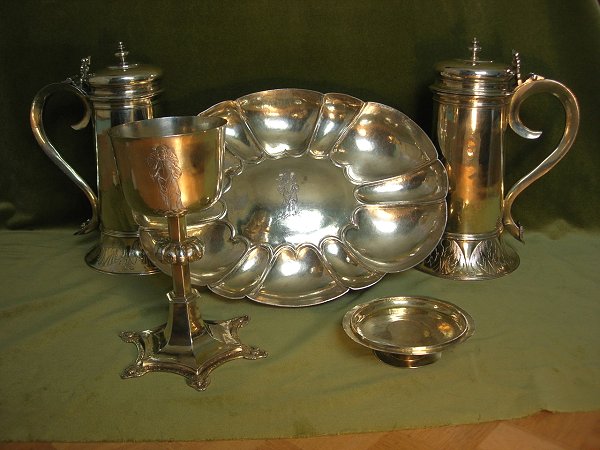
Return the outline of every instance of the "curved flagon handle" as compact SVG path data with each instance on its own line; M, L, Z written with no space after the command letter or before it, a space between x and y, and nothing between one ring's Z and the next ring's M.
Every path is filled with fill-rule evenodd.
M69 79L63 82L50 84L41 89L36 95L32 103L30 114L30 122L33 133L38 143L49 158L83 191L90 203L92 211L92 217L83 223L80 228L75 234L85 234L91 232L99 226L98 203L97 196L89 186L62 157L48 138L45 131L43 123L43 112L46 100L49 96L58 91L62 91L66 90L74 94L81 99L85 106L84 117L76 124L72 125L72 129L79 130L85 128L90 120L92 112L92 108L86 93Z
M557 147L535 168L528 174L522 178L510 189L505 197L503 212L503 222L505 229L518 240L523 241L523 227L513 220L511 212L512 205L518 195L534 182L551 170L566 154L570 149L575 139L579 125L579 106L573 93L564 85L556 81L547 79L533 74L529 79L519 85L515 90L511 102L509 114L509 124L516 133L525 138L532 139L538 138L542 133L528 128L522 123L519 115L521 103L527 98L538 93L550 93L557 97L561 102L564 108L566 117L564 133Z

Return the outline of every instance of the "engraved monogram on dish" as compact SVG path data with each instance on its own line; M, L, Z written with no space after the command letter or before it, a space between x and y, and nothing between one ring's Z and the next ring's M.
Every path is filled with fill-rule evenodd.
M282 205L282 210L278 215L279 218L284 219L299 214L298 199L299 184L298 186L295 172L289 170L285 170L279 173L277 179L277 189L283 198Z

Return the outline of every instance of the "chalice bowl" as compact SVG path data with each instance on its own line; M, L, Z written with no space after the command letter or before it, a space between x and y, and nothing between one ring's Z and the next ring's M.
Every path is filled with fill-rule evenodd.
M139 223L141 218L167 218L168 237L157 242L153 251L160 261L171 265L174 289L167 294L169 311L166 323L153 329L142 331L127 331L120 334L122 340L137 345L138 355L137 360L123 371L121 378L138 377L153 371L171 372L185 377L188 385L202 391L208 386L210 373L220 365L235 359L242 358L253 360L267 356L265 351L242 343L237 331L250 319L244 316L222 321L205 320L201 317L199 306L200 294L191 284L189 263L203 257L203 243L197 238L187 236L186 214L208 208L219 199L223 184L224 131L227 121L218 117L207 118L182 116L151 119L128 123L111 128L109 134L115 154L118 172L125 198Z

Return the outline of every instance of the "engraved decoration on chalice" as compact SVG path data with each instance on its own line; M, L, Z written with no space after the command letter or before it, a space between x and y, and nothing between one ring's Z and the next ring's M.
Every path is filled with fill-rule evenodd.
M222 192L225 119L219 118L203 118L192 116L143 120L114 127L109 132L125 197L136 218L162 217L167 219L168 235L156 241L153 251L154 258L170 266L173 279L173 290L168 293L169 313L165 324L150 330L121 333L121 338L138 346L137 360L123 371L122 378L138 377L153 371L165 371L184 376L191 387L201 391L208 385L210 373L221 364L238 358L257 359L267 355L264 351L241 343L237 330L250 320L245 316L223 321L203 320L199 310L199 292L191 286L190 262L202 259L205 244L196 236L187 237L186 214L210 208L218 199Z
M295 307L315 305L340 297L350 289L363 289L376 283L387 273L407 270L424 260L441 238L446 222L447 175L433 144L424 131L402 112L380 103L366 102L345 94L327 94L301 89L274 89L255 93L219 103L201 113L201 117L222 117L227 119L223 195L213 207L188 217L190 235L205 240L205 257L191 264L192 284L203 286L226 298L249 298L257 302L276 306ZM142 245L155 265L169 274L170 267L156 259L150 250L166 233L166 225L147 217L140 230Z

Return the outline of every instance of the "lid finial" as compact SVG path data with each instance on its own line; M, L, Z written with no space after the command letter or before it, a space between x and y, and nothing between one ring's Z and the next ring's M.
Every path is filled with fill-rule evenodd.
M518 85L522 84L521 65L521 60L519 52L513 49L512 52L513 59L512 62L515 73L516 80Z
M476 63L478 59L478 55L482 48L479 44L478 38L474 37L472 41L472 45L469 47L469 51L470 49L472 53L472 63Z
M88 57L81 58L80 66L79 83L79 87L82 88L84 84L87 84L90 76L90 74L91 56L86 56Z
M118 43L118 49L116 54L115 52L115 56L120 59L120 66L124 68L128 66L128 64L126 61L126 57L129 53L130 52L126 51L124 43L120 40Z

